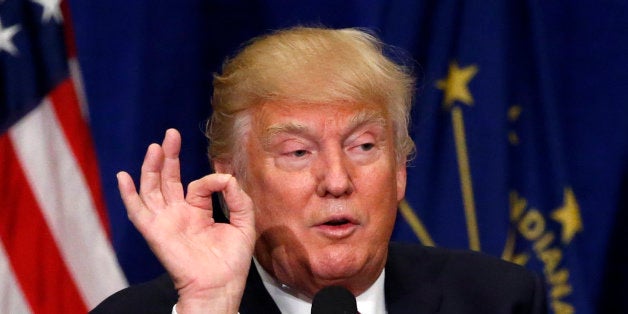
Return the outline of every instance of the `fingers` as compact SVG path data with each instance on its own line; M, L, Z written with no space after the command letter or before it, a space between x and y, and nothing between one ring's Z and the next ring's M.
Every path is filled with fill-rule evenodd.
M163 206L165 203L161 190L161 171L163 167L164 159L164 154L162 148L157 144L151 144L148 148L141 168L140 185L140 194L145 202L158 206Z
M135 186L132 179L128 173L122 171L116 174L118 182L118 186L121 197L126 206L128 201L130 203L127 205L132 205L137 201L136 197L139 198L137 194Z
M212 203L211 194L225 189L232 176L227 174L211 174L190 183L187 190L186 202L193 206L204 209L210 209L211 211Z
M223 193L225 201L229 209L229 219L231 224L237 227L253 228L254 224L254 216L253 203L250 197L242 189L234 177L231 177L228 181Z
M174 129L168 129L166 133L161 147L163 151L164 158L161 171L161 188L163 196L166 202L174 202L183 200L183 187L181 181L179 156L181 145L181 137L178 131Z
M148 147L141 170L139 195L131 177L125 171L117 174L120 193L130 218L137 225L141 218L171 208L173 203L186 201L191 206L207 211L211 219L212 211L211 193L222 191L227 205L230 211L229 217L232 225L246 230L248 234L254 235L254 217L253 204L250 198L240 187L234 177L228 174L211 174L189 184L186 197L181 183L179 154L181 145L181 138L179 132L174 129L168 129L161 146L157 144L152 144Z
M128 216L134 223L137 221L138 217L144 215L143 211L146 211L146 207L144 205L142 200L138 194L136 190L135 186L131 177L127 172L122 171L116 174L118 182L118 186L121 197L126 208Z
M181 182L179 155L181 144L181 138L179 132L174 129L169 129L166 132L162 145L152 144L148 147L143 164L142 165L140 183L140 195L147 203L161 207L170 202L183 201L183 188Z
M212 204L211 195L214 192L222 191L227 205L230 211L229 218L232 225L239 227L253 228L254 221L253 204L249 196L242 190L234 177L228 174L211 174L193 182L188 187L186 201L191 205L204 209L211 209Z

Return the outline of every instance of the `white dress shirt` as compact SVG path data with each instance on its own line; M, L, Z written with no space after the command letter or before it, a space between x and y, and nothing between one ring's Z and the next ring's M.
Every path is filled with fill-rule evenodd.
M303 295L294 292L287 286L280 283L266 272L254 258L254 263L266 289L269 293L281 312L284 314L311 314L311 300ZM384 287L385 270L383 270L377 280L364 292L356 297L358 311L362 314L386 314Z

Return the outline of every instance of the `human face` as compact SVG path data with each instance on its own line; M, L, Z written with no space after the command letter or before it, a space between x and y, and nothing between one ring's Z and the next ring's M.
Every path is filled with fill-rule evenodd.
M256 227L259 237L255 249L255 256L263 267L280 282L310 297L326 285L343 285L357 295L367 289L379 276L385 264L389 239L393 228L398 203L404 196L406 176L405 164L396 164L392 124L381 106L347 102L336 102L321 104L306 104L283 102L268 102L253 109L251 127L246 144L246 174L242 183L244 189L252 198L256 211Z

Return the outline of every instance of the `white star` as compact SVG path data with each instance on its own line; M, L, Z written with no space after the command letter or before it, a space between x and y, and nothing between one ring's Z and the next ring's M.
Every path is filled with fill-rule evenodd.
M42 22L47 22L54 18L56 22L62 22L62 16L60 8L60 0L30 0L39 4L43 7Z
M4 28L0 19L0 53L4 50L10 54L14 56L18 54L18 51L12 41L13 36L20 30L20 26L17 24L7 28Z

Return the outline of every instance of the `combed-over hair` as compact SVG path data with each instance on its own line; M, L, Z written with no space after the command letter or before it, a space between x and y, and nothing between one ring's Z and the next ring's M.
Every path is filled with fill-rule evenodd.
M322 28L295 27L253 39L234 58L226 60L221 73L214 76L214 91L212 99L213 113L207 128L206 135L210 141L209 156L212 160L235 161L243 144L244 134L248 129L249 119L245 113L249 108L268 101L283 100L312 104L339 101L350 101L368 104L382 104L393 122L397 162L403 162L414 149L414 144L408 133L408 125L413 92L414 80L408 69L393 62L383 54L384 45L372 35L362 30L351 28L338 30Z

